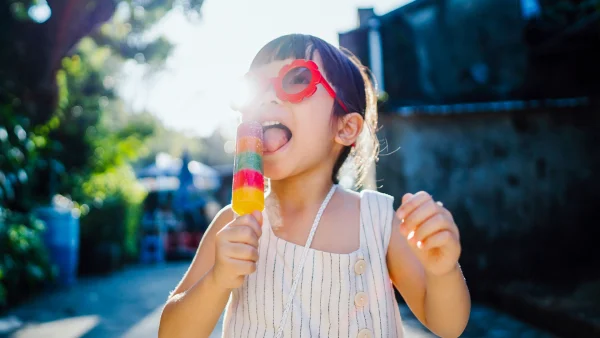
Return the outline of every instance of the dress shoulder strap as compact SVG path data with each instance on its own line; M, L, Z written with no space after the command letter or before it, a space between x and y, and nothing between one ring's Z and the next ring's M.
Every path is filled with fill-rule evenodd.
M386 253L390 240L392 231L393 220L395 216L393 205L394 198L392 196L379 192L371 190L363 190L361 193L361 211L361 226L365 227L364 234L368 237L373 236L376 241L381 245ZM366 241L370 241L367 237Z

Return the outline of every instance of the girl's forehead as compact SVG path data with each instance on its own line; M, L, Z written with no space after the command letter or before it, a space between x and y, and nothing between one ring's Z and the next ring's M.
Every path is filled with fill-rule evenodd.
M280 70L285 66L293 62L296 58L288 58L281 60L274 60L269 63L256 67L248 72L249 74L263 78L270 78L278 76ZM314 61L317 65L320 70L323 70L323 65L322 60L320 56L316 50L311 61Z
M259 66L254 68L249 73L255 76L262 77L268 77L268 78L277 76L281 68L289 64L295 60L289 57L289 59L279 60L274 60L268 63Z

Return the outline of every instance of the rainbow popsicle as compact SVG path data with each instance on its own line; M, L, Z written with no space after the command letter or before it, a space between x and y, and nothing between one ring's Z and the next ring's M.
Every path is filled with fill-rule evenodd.
M257 210L262 212L264 208L264 187L263 164L263 129L261 124L255 121L242 122L238 127L236 139L236 154L234 162L234 170L232 190L232 208L235 213L241 216L252 213Z

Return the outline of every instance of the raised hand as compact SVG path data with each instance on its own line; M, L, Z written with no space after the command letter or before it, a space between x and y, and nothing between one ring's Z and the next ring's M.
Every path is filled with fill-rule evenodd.
M429 274L440 276L450 272L457 267L458 261L461 251L458 229L450 212L440 203L433 200L432 196L422 191L415 194L405 194L402 199L402 204L395 214L401 220L400 231L407 239L410 246Z

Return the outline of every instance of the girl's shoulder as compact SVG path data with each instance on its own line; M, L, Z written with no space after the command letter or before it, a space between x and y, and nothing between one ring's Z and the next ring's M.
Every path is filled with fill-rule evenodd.
M388 197L393 199L394 198L390 195L376 190L368 189L361 189L360 191L352 190L341 186L341 185L337 185L337 190L349 195L353 196L356 198L360 198L364 195L373 195L388 196Z
M366 189L360 192L360 209L361 219L363 226L371 230L371 234L382 244L385 253L386 252L391 238L393 225L396 217L393 205L394 197L388 194L373 190Z
M389 208L393 208L394 202L394 196L378 191L369 189L361 190L360 195L361 204L371 208L375 204L381 212L385 207L385 209Z
M360 191L359 195L361 199L377 199L383 201L391 201L393 204L394 197L388 194L374 190L369 189L365 189Z
M365 211L362 209L376 208L378 213L380 213L389 209L393 209L394 197L388 194L369 189L365 189L358 192L344 188L340 188L342 199L345 205L356 205L361 212Z

